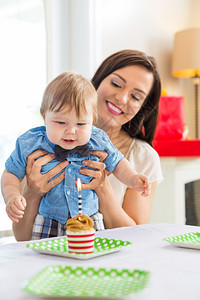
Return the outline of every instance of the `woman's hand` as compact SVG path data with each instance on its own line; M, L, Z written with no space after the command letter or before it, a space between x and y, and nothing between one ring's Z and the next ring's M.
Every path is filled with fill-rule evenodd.
M85 168L79 170L80 173L86 175L93 177L93 178L89 184L83 184L82 182L82 189L88 190L89 189L93 189L93 190L101 184L104 180L107 173L107 172L105 169L105 165L103 162L106 157L107 157L107 153L105 151L101 151L95 150L97 151L91 151L90 153L99 157L100 159L97 163L97 161L84 160L82 163L84 166L96 169L97 170L93 170Z
M65 172L63 172L57 177L52 180L51 179L55 176L61 171L65 169L65 167L70 163L67 161L62 162L48 172L44 174L41 174L41 167L56 158L54 154L47 154L47 152L42 150L36 150L27 157L26 176L27 180L27 184L26 188L27 188L30 194L34 193L38 194L42 196L48 192L52 188L61 182L62 182L65 176Z

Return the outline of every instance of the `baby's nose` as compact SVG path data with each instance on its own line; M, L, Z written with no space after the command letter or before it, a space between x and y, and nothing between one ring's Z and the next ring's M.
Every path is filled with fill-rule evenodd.
M74 125L72 124L68 124L68 125L65 130L66 133L71 134L75 134L75 132L76 130Z

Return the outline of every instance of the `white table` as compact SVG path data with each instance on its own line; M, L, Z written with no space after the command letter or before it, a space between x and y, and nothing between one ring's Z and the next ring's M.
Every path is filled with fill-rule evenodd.
M158 223L152 224L120 228L98 232L96 236L127 240L132 241L134 245L118 252L107 255L101 256L88 260L79 260L37 253L27 248L25 242L16 243L0 246L0 299L5 300L22 300L51 299L49 298L39 298L25 293L21 288L24 281L32 277L46 266L58 264L67 265L74 265L104 267L114 267L146 270L151 272L151 277L149 287L146 293L142 293L127 299L150 300L186 300L190 299L195 300L200 300L200 250L181 248L173 246L163 240L162 238L192 232L200 232L200 227Z

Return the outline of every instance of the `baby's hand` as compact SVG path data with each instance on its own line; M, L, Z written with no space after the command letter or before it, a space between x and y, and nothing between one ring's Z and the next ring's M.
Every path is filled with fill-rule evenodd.
M145 197L149 195L150 195L151 191L151 188L149 180L147 176L139 174L137 174L133 176L133 188L140 192L140 191L142 192L141 195Z
M9 218L13 221L17 223L19 222L19 219L23 218L24 212L26 205L26 201L24 197L20 195L16 195L18 196L13 196L8 199L6 206L6 211Z

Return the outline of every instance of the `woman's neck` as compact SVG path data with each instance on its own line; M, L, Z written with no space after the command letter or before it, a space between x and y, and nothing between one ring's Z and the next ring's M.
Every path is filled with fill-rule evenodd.
M125 155L128 151L133 139L124 131L119 127L115 128L101 128L100 126L98 127L102 129L106 132L114 146Z

